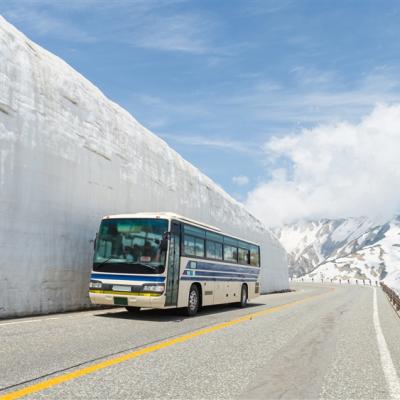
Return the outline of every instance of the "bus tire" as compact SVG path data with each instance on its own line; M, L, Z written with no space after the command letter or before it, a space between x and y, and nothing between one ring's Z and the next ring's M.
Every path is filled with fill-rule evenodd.
M186 308L185 309L185 314L190 317L196 315L199 309L200 303L200 296L199 291L197 285L192 285L189 291L188 300L188 304Z
M140 307L131 306L127 306L125 307L127 311L131 314L136 314L140 311Z
M239 307L243 308L247 306L248 302L248 289L246 284L243 284L241 288L241 293L240 302L238 303Z

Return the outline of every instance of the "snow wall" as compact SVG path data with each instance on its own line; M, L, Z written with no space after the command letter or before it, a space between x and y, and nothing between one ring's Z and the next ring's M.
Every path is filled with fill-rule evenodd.
M142 126L126 111L106 98L99 90L63 61L32 42L0 16L0 318L62 311L90 307L87 291L93 251L93 239L103 215L147 211L172 211L219 227L226 232L260 243L262 251L262 291L267 292L288 289L288 279L286 254L280 244L259 221L211 180L179 155L162 140Z

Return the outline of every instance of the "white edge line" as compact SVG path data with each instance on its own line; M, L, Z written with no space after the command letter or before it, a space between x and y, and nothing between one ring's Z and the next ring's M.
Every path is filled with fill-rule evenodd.
M12 325L28 323L42 322L48 320L55 320L62 319L59 317L50 317L52 318L38 319L30 320L18 321L10 322L0 323L0 327L6 325Z
M116 308L102 309L85 310L74 312L73 314L69 313L55 317L39 318L32 319L26 320L27 319L8 322L0 322L0 327L4 325L12 325L30 323L41 322L49 320L72 319L80 319L85 318L106 312L110 313L115 312L120 312L119 308L115 307Z
M373 320L377 339L381 362L382 367L384 374L388 387L390 395L392 399L400 399L400 382L395 368L384 336L381 327L379 319L378 311L377 300L376 288L374 286L373 305Z

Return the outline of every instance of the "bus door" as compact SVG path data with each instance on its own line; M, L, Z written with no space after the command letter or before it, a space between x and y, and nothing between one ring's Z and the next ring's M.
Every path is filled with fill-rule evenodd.
M166 288L166 306L176 306L178 298L178 293L180 270L180 225L172 221L171 231L169 253L168 266Z

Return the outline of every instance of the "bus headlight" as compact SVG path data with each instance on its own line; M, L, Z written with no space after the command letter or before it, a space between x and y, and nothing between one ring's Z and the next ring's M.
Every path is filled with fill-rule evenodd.
M89 288L92 289L101 289L102 287L102 283L101 281L91 280L89 284Z
M145 284L143 287L143 291L146 292L161 293L159 294L163 293L165 288L164 285L156 284Z

